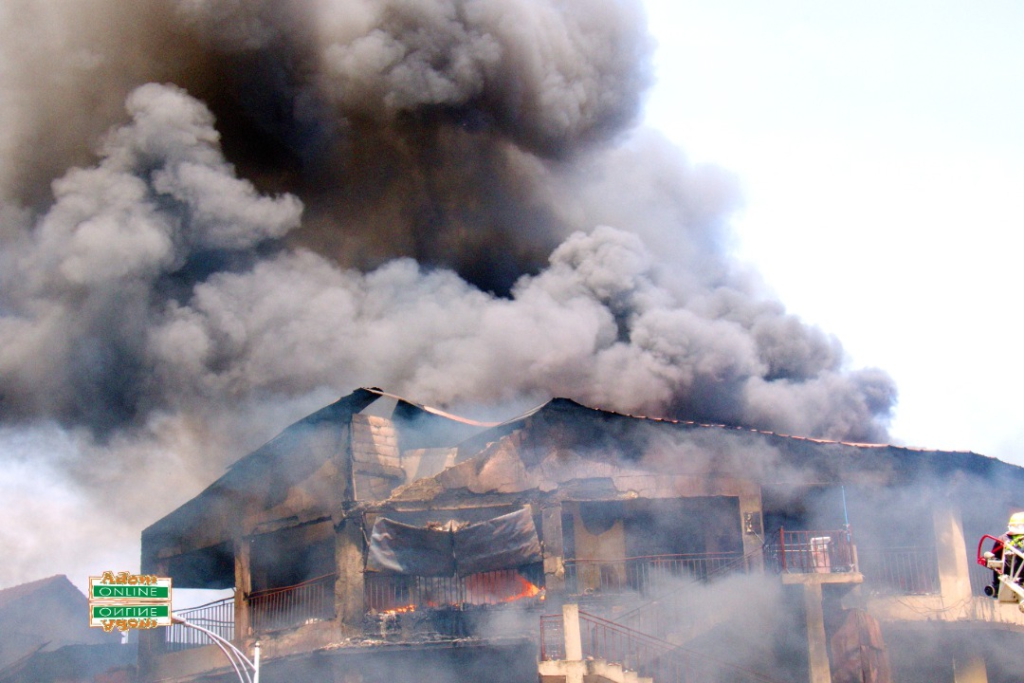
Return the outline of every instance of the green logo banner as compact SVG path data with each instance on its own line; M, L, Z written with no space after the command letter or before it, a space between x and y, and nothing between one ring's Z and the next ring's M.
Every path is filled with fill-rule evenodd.
M158 585L153 586L133 585L118 585L92 584L91 589L91 598L95 600L120 599L143 599L168 600L170 596L170 587Z
M166 604L156 604L152 605L92 605L92 619L131 619L166 618L170 616L170 606Z

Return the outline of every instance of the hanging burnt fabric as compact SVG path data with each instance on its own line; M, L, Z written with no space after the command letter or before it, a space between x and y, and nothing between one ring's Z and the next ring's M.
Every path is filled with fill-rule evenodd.
M529 508L524 509L481 522L459 526L453 521L441 526L424 527L408 525L382 517L377 519L372 530L366 568L370 572L423 576L462 576L501 569L510 569L542 561L539 539Z
M864 610L850 610L844 622L831 639L831 648L833 675L831 680L835 683L892 683L893 679L885 645L878 621Z
M370 572L423 576L452 576L455 572L455 563L450 523L440 527L420 527L403 524L380 516L374 524L371 535L366 570Z
M454 551L457 571L459 576L504 569L508 569L543 561L539 539L529 507L490 520L454 529Z

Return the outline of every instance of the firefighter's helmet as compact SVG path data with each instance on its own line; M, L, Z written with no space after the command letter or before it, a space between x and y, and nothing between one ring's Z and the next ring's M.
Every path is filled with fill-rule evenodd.
M1024 535L1024 512L1015 512L1010 517L1008 522L1007 533L1012 536Z

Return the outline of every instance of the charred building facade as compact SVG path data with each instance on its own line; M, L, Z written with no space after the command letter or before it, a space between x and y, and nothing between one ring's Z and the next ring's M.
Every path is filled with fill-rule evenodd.
M501 425L468 421L373 389L360 389L300 421L237 463L201 494L142 532L142 571L172 577L176 588L234 588L234 597L183 614L249 650L258 639L263 652L262 680L397 681L627 681L789 681L1006 682L1018 679L1024 620L1017 608L982 595L992 576L974 563L975 542L1024 505L1024 469L974 454L821 441L747 429L629 416L556 399ZM140 674L145 681L231 680L220 650L179 626L140 634Z

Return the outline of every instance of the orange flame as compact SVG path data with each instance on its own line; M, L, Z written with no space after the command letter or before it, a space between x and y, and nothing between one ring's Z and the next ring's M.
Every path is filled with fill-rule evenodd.
M414 604L410 604L400 607L393 608L382 613L388 615L393 615L401 613L408 613L416 611L416 607Z
M535 597L539 595L543 596L542 589L526 580L525 578L518 574L515 577L515 579L521 589L517 594L504 598L501 602L506 603L525 598Z
M506 604L526 598L536 598L542 601L546 598L544 589L532 583L517 572L505 571L469 575L465 580L465 600L458 605ZM394 617L400 614L415 612L419 608L437 608L444 604L457 606L455 603L440 603L431 599L418 605L413 603L380 611L387 617Z

